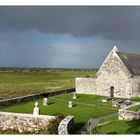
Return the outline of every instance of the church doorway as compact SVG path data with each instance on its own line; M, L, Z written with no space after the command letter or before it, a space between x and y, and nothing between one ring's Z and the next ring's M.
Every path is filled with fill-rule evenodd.
M111 86L110 89L110 97L114 97L114 86Z

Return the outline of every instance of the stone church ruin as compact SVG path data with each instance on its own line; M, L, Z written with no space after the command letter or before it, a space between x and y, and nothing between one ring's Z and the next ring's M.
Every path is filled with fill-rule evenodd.
M101 66L96 74L96 78L76 78L76 93L83 93L101 95L105 96L114 97L128 98L135 97L140 95L140 55L138 54L133 54L121 52L120 53L115 45L114 47L108 55Z

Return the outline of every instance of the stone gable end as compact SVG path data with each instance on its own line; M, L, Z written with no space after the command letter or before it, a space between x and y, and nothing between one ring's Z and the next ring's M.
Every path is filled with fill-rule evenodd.
M111 51L111 52L106 59L99 70L97 74L96 87L96 92L101 95L110 96L112 91L113 97L124 97L128 98L130 97L132 93L131 82L131 75L127 68L121 60L115 51Z
M126 98L130 98L135 96L133 92L134 83L133 82L132 75L124 63L118 55L117 52L118 52L117 48L113 48L101 66L96 75L97 78L76 78L76 92L79 93L88 93L106 96L117 97ZM134 87L138 88L137 85L135 84L136 86ZM138 82L134 82L136 83L140 82L137 80Z

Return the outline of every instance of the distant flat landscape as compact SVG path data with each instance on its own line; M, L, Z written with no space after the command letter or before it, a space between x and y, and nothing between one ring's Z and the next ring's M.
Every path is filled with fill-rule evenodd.
M64 89L73 88L75 87L75 78L78 77L95 77L96 69L56 69L38 68L0 68L0 100L9 99L13 98L18 97L45 92L52 91L56 91Z

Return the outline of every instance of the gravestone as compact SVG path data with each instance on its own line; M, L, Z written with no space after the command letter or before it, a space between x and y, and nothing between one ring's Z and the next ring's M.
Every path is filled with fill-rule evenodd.
M73 99L74 99L78 98L76 97L76 93L74 91L73 95Z
M35 105L35 106L33 110L33 115L39 115L39 113L38 102L36 100Z
M68 102L68 107L71 108L73 107L73 102L71 101Z
M47 106L48 104L48 100L49 99L45 98L43 100L43 106Z

